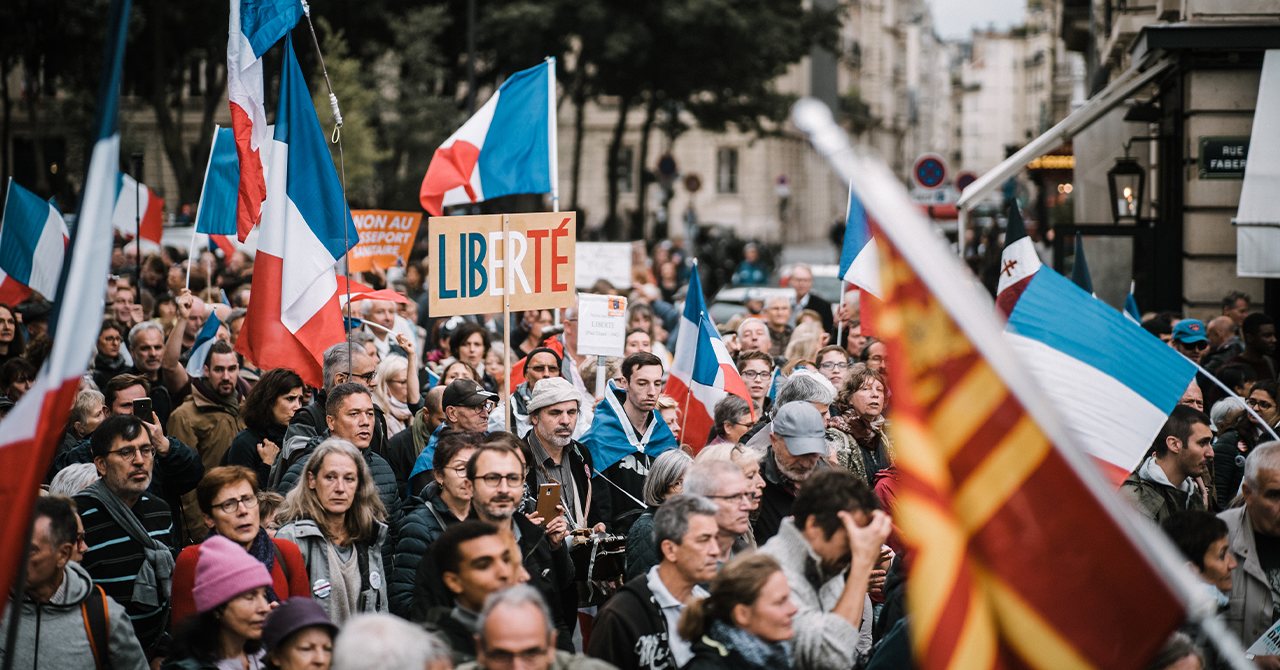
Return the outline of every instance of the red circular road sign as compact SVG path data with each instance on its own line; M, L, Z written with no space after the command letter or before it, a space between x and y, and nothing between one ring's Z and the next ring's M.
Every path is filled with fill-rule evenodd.
M944 183L947 173L946 165L942 157L936 154L924 154L915 160L913 168L913 178L920 187L927 189L936 189Z

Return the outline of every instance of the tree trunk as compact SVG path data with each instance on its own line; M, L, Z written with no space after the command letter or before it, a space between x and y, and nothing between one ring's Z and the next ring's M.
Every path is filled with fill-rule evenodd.
M35 183L31 185L32 190L43 197L50 192L50 186L44 149L44 136L42 132L43 126L40 119L40 106L43 95L43 88L39 82L40 66L38 58L34 53L27 59L24 69L28 81L27 86L28 95L25 96L26 110L32 133L31 139L35 169Z
M651 91L641 129L641 135L638 158L639 172L639 180L637 198L637 209L635 217L631 223L630 240L646 239L647 219L647 204L648 182L645 178L648 162L649 141L656 117L659 105L659 96Z
M606 176L607 180L608 208L604 229L605 239L612 241L621 238L621 221L618 215L619 187L618 181L619 165L619 156L622 146L627 120L628 112L632 102L631 97L625 96L619 99L618 115L612 135L608 150Z

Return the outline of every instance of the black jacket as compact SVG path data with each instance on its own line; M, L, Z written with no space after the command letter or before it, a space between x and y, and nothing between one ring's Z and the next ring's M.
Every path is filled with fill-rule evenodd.
M835 322L832 304L810 290L807 296L807 302L803 309L811 309L818 313L822 320L823 329L830 335L830 341L835 341L837 333L835 326ZM800 309L798 307L795 313L799 314Z
M693 659L680 670L782 670L778 668L769 668L750 662L735 649L706 635L692 643Z
M626 535L632 525L646 507L636 502L643 500L644 485L654 458L644 453L634 452L603 471L595 483L596 498L593 502L589 518L592 524L603 521L612 533Z
M459 522L441 497L439 483L432 482L417 496L411 497L406 504L395 530L396 543L394 560L391 565L388 595L392 613L405 619L414 619L415 592L419 566L424 562L430 562L430 547L445 529ZM428 612L425 608L419 612L416 620L424 620ZM438 585L423 584L423 588L435 589ZM438 593L431 601L443 602Z
M204 475L204 467L197 452L176 438L168 437L170 448L166 455L156 457L148 491L162 500L169 507L173 521L174 547L180 548L186 545L190 539L186 537L182 500L183 495L194 490ZM93 462L90 440L85 439L74 448L60 454L54 464L54 473L72 464Z
M594 469L593 459L586 447L574 439L565 449L563 458L568 458L570 469L574 474L575 493L588 519L592 517L591 510L593 503L592 497L598 493L593 491L592 476ZM531 463L526 478L526 488L533 495L537 495L539 483L538 478L539 464ZM525 437L526 444L530 444L530 453L532 453L532 441L537 439L532 430Z
M258 477L259 486L265 488L269 480L271 466L263 462L257 450L257 445L265 439L271 441L282 449L284 445L285 426L273 426L263 434L251 428L246 428L236 435L222 460L221 465L237 465L247 467L255 471Z
M300 425L309 427L317 435L328 435L327 423L324 409L327 396L323 390L317 390L314 395L312 402L300 408L291 419L290 425ZM385 418L381 408L374 404L375 418L373 435L370 447L376 454L383 455L387 442L387 432Z
M471 631L460 621L453 616L454 607L433 607L427 613L424 628L437 636L448 644L451 650L451 659L455 668L461 665L475 660L476 656L475 640Z
M513 517L519 536L518 543L522 554L524 566L530 576L529 584L540 592L550 607L558 633L556 647L568 651L573 651L573 634L577 623L578 594L574 579L574 566L569 554L567 540L558 548L551 547L542 528L530 521L522 514L517 513Z
M621 670L664 670L677 667L670 653L669 635L677 635L676 631L667 631L666 621L654 600L654 595L648 584L648 576L642 574L628 582L600 608L594 623L587 652L589 656L608 662Z
M763 458L761 472L765 484L760 503L759 512L753 524L754 535L759 546L763 546L767 540L777 534L782 520L790 515L795 498L793 486L778 469L771 447Z
M391 437L387 442L386 450L382 454L391 467L395 475L400 490L406 491L408 480L418 456L421 452L414 443L412 425Z

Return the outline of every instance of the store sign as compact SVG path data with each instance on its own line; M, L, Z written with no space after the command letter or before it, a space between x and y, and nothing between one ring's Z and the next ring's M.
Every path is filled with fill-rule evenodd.
M1245 137L1201 137L1199 143L1199 177L1203 179L1243 179L1246 167L1250 138Z

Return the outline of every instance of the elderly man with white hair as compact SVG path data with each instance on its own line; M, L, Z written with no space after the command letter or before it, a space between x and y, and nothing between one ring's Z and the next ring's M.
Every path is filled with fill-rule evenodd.
M331 666L333 670L362 670L376 667L380 670L446 670L452 667L450 648L438 638L420 627L390 614L365 614L353 618L344 625L335 641Z
M770 353L775 356L782 356L794 330L791 322L793 306L789 297L779 295L770 298L766 301L765 312L766 323L771 342Z
M1242 488L1244 502L1242 506L1224 511L1218 516L1228 525L1228 544L1239 565L1232 575L1232 586L1225 623L1247 647L1271 627L1275 620L1275 609L1280 603L1280 442L1273 441L1256 446L1246 460ZM1254 660L1259 667L1280 667L1280 657L1259 657Z

